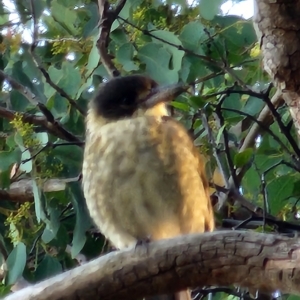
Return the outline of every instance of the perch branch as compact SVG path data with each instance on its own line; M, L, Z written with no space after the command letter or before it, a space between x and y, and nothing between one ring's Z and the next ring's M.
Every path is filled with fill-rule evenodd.
M88 263L32 286L23 289L7 297L3 300L42 300L98 299L107 300L120 299L125 300L141 298L150 295L175 292L184 288L210 285L221 286L227 286L236 285L266 292L279 290L284 293L300 294L299 280L300 276L300 239L261 233L232 231L220 231L211 233L188 235L168 240L163 240L149 243L147 251L142 251L140 247L110 253Z

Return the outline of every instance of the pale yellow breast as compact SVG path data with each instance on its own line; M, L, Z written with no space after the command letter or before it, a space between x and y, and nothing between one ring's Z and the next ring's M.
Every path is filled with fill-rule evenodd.
M177 122L159 117L144 116L128 120L124 120L99 126L89 126L87 135L83 168L83 188L88 207L92 218L103 234L118 248L123 248L135 244L137 239L147 238L156 239L167 238L186 233L203 232L209 223L212 230L212 213L210 204L199 173L199 161L193 145L186 132Z

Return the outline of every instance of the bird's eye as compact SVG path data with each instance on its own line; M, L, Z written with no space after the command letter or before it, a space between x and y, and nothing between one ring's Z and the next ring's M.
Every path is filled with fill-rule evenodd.
M130 98L127 97L123 97L121 101L121 105L128 106L130 105L130 100L131 102Z

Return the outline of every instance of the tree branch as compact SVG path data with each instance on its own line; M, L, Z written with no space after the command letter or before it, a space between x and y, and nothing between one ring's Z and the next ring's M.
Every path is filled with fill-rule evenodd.
M259 124L264 124L265 126L265 121L267 117L271 115L271 112L268 106L265 106L260 113L257 119L257 122L253 124L246 137L245 138L243 143L238 152L242 152L248 148L253 146L255 142L255 140L259 132L261 125ZM276 92L270 100L272 104L277 108L278 104L282 99L282 92L278 89ZM267 128L269 127L269 123L266 127Z
M6 200L8 201L22 203L26 202L30 202L34 199L32 187L32 179L22 179L11 184L8 190L0 190L0 201ZM52 192L65 190L67 183L72 182L79 181L79 176L74 178L66 178L68 179L57 178L49 179L45 181L42 188L44 192Z
M80 139L75 136L64 128L58 121L56 121L50 111L46 108L46 112L50 112L50 117L40 116L35 115L26 113L22 113L23 118L24 122L27 122L34 125L40 126L46 130L46 131L63 140L74 142L81 143ZM0 116L9 120L13 120L14 119L17 112L1 107L0 108ZM1 74L1 69L0 72Z
M120 75L120 73L114 65L112 61L110 56L107 51L107 48L111 27L113 23L124 6L127 0L121 0L118 4L114 10L112 10L108 1L106 0L98 0L98 5L100 21L99 22L100 31L99 38L97 41L97 45L100 55L100 59L108 73L112 77L116 77Z
M300 276L300 239L251 232L223 231L211 233L188 235L168 240L162 240L148 244L147 251L139 247L117 252L113 252L81 266L35 285L26 288L4 298L4 300L42 300L98 299L107 300L120 299L124 300L141 298L148 295L174 292L187 287L194 287L208 285L225 286L236 285L267 292L279 290L283 293L300 294L299 280Z

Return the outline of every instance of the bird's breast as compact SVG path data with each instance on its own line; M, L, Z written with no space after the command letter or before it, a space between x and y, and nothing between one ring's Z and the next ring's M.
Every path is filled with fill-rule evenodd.
M116 247L123 248L135 244L137 239L143 239L149 237L153 239L167 238L189 232L204 231L208 216L202 216L208 212L209 205L206 192L199 173L199 162L190 139L184 129L175 122L159 117L140 117L127 120L122 120L104 125L96 130L88 130L86 141L83 169L83 189L91 216L104 235L108 237Z

